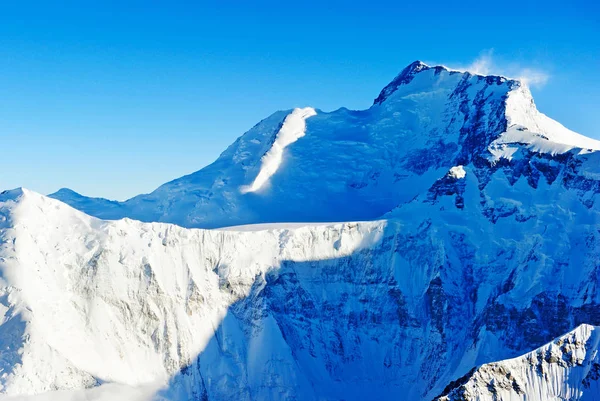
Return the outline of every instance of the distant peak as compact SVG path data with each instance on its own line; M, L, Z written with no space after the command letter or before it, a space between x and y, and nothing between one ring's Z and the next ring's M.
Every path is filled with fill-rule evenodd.
M72 196L81 197L82 195L68 188L60 188L59 190L48 196Z
M413 62L403 69L396 77L391 83L397 82L398 84L407 83L418 73L425 70L433 68L426 64L418 60Z
M405 74L411 72L418 72L424 69L432 68L430 66L423 62L419 60L416 60L403 69L403 70L400 75Z

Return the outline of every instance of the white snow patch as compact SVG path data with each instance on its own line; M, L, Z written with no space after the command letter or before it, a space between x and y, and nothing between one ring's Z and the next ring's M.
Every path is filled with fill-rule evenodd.
M286 118L272 146L263 157L260 170L254 181L251 185L244 186L240 189L242 193L254 192L263 187L270 177L275 174L282 162L284 149L305 135L306 127L306 119L317 114L314 108L308 107L304 108L296 108Z
M463 166L461 165L451 167L448 173L449 176L456 179L461 179L465 177L466 176L466 172Z

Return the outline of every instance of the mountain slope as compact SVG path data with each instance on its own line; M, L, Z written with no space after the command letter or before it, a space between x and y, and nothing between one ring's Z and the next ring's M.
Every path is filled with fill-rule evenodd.
M189 230L172 225L124 220L110 222L94 219L62 203L25 190L8 192L0 196L0 265L4 311L0 381L4 394L21 394L84 388L105 383L141 386L170 384L156 394L166 400L286 400L433 399L452 381L468 373L473 366L522 355L583 323L600 324L599 258L600 254L597 212L584 206L557 214L543 213L518 223L514 216L492 222L481 213L475 178L467 168L464 175L450 174L448 179L465 180L464 209L456 208L452 196L444 196L434 203L411 201L393 220L356 223L264 227L258 230ZM430 212L419 220L401 215L410 207L429 207ZM561 204L578 204L577 195L568 191ZM541 211L554 205L554 198L538 205Z
M437 397L434 401L459 401L513 400L546 401L574 400L600 400L600 355L599 350L600 336L598 327L583 325L552 342L523 356L509 360L484 365L474 370L448 387L443 396Z
M376 240L382 224L375 222L348 229L348 225L301 227L290 233L286 229L260 232L201 231L160 224L143 224L127 219L114 222L105 222L83 214L60 202L26 190L4 191L0 196L0 287L3 317L0 327L1 361L0 391L9 394L23 394L90 387L106 382L122 383L134 386L163 381L189 364L208 342L231 304L248 294L256 279L278 265L278 260L317 260L346 255Z
M235 142L211 165L197 172L165 184L150 194L138 196L122 203L87 198L64 190L50 195L94 216L112 219L128 217L144 221L170 222L186 227L214 227L267 222L346 221L375 219L424 192L452 166L473 164L484 173L495 165L500 165L520 155L527 158L535 153L541 167L532 167L532 174L545 174L554 162L562 165L564 158L579 160L578 155L600 147L600 143L572 132L537 111L529 92L520 82L496 76L478 76L415 62L402 71L380 94L371 108L360 112L343 109L327 113L308 108L276 113L259 123Z

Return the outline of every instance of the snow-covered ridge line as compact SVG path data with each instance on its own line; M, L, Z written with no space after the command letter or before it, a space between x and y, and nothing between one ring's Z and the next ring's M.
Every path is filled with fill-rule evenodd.
M394 93L400 86L410 84L414 77L421 72L432 71L437 75L443 71L448 73L451 75L460 74L469 77L473 77L484 78L497 83L506 83L510 89L511 88L522 86L524 84L518 79L514 79L499 75L482 75L465 70L453 69L443 65L439 65L431 66L421 61L417 60L406 67L383 89L374 101L374 105L380 105Z
M486 364L474 369L464 377L457 380L446 388L443 395L436 397L433 401L492 401L496 400L527 401L597 400L600 395L600 327L583 324L572 331L558 338L552 342L522 356L506 360Z
M277 134L274 142L270 148L261 159L261 167L259 173L251 184L247 186L242 186L240 190L242 193L255 192L262 188L268 181L270 177L276 173L283 159L283 153L285 148L305 135L306 127L306 119L317 114L314 108L309 107L304 108L295 108L285 119L281 128Z
M507 130L488 146L490 154L489 160L494 163L503 158L510 160L517 155L521 145L525 144L529 149L537 153L544 153L553 155L560 154L573 150L580 154L583 154L600 150L600 140L590 138L570 130L537 110L531 93L526 86L521 85L508 92L506 99L506 110Z

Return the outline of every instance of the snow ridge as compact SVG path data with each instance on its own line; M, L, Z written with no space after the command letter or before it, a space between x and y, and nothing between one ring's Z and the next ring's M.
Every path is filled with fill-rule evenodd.
M41 393L53 390L82 389L105 383L116 383L137 388L154 387L154 394L168 379L190 364L214 335L231 305L248 295L256 280L286 260L301 263L348 255L378 242L385 222L375 222L358 226L352 223L323 226L247 231L191 230L159 223L146 224L127 219L107 222L90 217L60 202L26 190L14 190L0 195L0 232L0 348L0 393L12 395Z
M283 159L283 152L286 147L305 135L306 127L306 119L317 114L313 108L308 107L306 108L296 108L291 114L286 117L281 128L277 134L272 146L262 158L260 171L250 186L244 186L240 189L241 193L255 192L261 189L277 171Z
M550 343L522 356L507 360L486 364L472 371L466 376L458 380L447 388L444 395L436 397L434 401L493 401L497 400L552 401L571 400L575 401L596 400L600 393L600 328L584 324Z
M568 178L580 175L566 171L566 167L583 163L591 166L600 143L572 132L537 111L529 91L523 83L503 77L475 75L438 66L432 67L418 61L406 67L381 93L374 105L367 110L353 111L344 108L331 112L317 112L309 108L274 113L239 138L212 164L199 171L164 184L152 193L121 202L89 198L65 191L51 195L87 213L103 219L134 218L145 222L162 221L188 227L209 228L260 223L353 221L378 219L428 191L452 167L461 165L482 178L481 187L486 187L488 178L499 168L509 169L512 177L527 175L531 186L535 187L540 176L553 183L559 174L566 174L565 186L574 187L599 185Z
M135 388L155 387L160 398L171 401L210 400L357 400L369 399L432 400L453 380L466 374L474 366L521 355L583 322L600 324L597 265L600 255L597 211L576 205L574 194L567 192L554 199L551 191L534 195L521 184L512 189L503 175L494 176L495 207L505 217L492 222L480 214L481 200L474 173L461 179L445 176L434 205L413 201L401 209L394 220L355 223L233 228L226 230L187 229L163 223L141 223L133 220L103 221L87 216L58 201L25 190L9 193L0 202L0 213L6 223L0 230L0 302L4 316L0 329L3 394L38 393L118 383ZM455 207L452 198L458 190L463 198L462 208ZM559 387L566 375L547 379ZM559 207L570 203L572 210Z
M508 93L506 101L506 110L507 130L489 145L488 149L491 155L489 159L493 164L503 158L510 160L516 155L523 143L534 152L554 155L565 153L572 150L582 154L600 150L600 141L581 135L566 128L556 121L539 112L536 107L530 91L526 85L521 84Z

